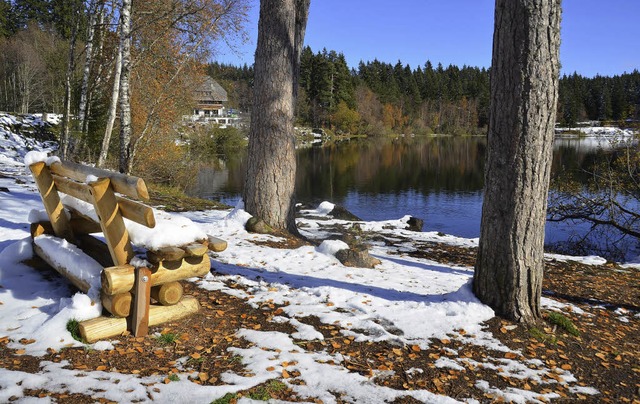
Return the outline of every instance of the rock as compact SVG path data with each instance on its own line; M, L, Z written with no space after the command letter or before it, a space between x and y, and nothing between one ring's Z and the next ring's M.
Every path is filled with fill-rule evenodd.
M0 187L0 192L3 192L10 193L10 190L6 187Z
M407 222L408 226L404 229L412 231L421 232L424 224L424 220L411 216Z
M336 257L343 265L351 267L372 268L381 263L381 261L373 257L371 257L366 247L361 246L348 249L339 250L335 255Z
M255 217L251 217L247 222L244 228L249 232L263 234L271 234L273 231L273 229L261 219Z
M331 212L328 213L333 217L333 218L341 220L355 221L359 221L363 220L353 214L343 207L338 205L335 205Z

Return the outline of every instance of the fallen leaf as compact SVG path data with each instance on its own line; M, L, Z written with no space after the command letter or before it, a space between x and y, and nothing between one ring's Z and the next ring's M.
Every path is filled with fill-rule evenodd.
M419 345L412 345L411 347L412 351L416 352L420 352L421 350L421 349Z

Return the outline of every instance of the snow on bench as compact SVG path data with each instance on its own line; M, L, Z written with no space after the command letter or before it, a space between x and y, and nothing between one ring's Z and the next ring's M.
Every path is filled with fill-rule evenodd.
M89 343L127 331L127 317L130 317L131 331L137 336L146 335L149 326L177 319L199 310L197 299L183 295L181 280L206 274L211 270L207 250L223 251L227 246L225 241L208 235L187 218L156 210L140 202L148 200L149 195L144 181L140 178L69 162L64 162L40 152L30 152L25 157L25 164L29 166L43 201L46 215L34 214L31 229L36 254L73 283L76 287L90 296L94 302L100 301L104 309L115 317L103 316L80 323L80 333ZM146 248L146 260L134 255L134 246L138 249ZM105 242L91 235L101 232Z

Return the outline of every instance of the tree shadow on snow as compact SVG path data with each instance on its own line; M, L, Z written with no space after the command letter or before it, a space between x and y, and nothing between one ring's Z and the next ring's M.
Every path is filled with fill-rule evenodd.
M222 274L229 275L238 275L254 281L262 280L269 283L280 283L296 289L309 288L330 287L345 290L364 295L376 297L390 301L398 301L415 302L429 304L447 302L478 302L471 289L471 278L456 291L440 294L422 294L406 291L402 291L375 286L330 279L297 274L291 274L283 271L273 272L261 269L244 267L223 263L213 260L212 269ZM469 272L460 272L467 276Z

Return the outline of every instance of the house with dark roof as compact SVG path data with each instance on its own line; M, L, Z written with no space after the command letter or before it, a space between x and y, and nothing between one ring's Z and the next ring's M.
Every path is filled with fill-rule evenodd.
M217 124L222 127L231 126L240 126L240 118L235 110L224 107L228 100L228 96L226 90L216 81L212 77L207 76L199 87L194 92L194 98L196 102L193 115L184 117L187 121Z
M207 76L203 83L194 93L194 97L197 103L193 114L200 117L220 117L224 115L225 106L224 105L228 100L227 92L211 77Z

